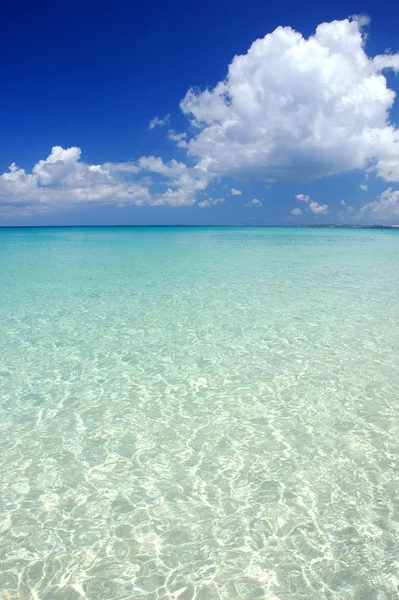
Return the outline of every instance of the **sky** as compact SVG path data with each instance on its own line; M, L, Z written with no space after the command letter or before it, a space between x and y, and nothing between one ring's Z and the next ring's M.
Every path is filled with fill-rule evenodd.
M29 225L174 225L283 225L336 223L399 224L399 57L399 3L385 0L291 3L225 0L196 3L118 0L72 1L64 3L7 2L0 21L1 82L0 109L0 226Z

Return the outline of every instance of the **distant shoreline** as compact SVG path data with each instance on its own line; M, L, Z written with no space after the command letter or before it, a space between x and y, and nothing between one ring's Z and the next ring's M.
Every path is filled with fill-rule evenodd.
M368 225L362 224L358 225L344 224L301 224L279 225L221 225L197 224L193 225L179 224L111 224L109 225L0 225L0 229L34 229L41 228L45 229L58 228L150 228L148 227L157 228L244 228L314 228L353 229L395 229L399 230L399 224L387 225Z

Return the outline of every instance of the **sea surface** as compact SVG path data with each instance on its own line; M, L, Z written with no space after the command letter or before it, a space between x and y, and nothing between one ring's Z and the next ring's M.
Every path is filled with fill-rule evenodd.
M235 600L389 600L399 599L399 231L277 228L42 228L0 229L0 600Z

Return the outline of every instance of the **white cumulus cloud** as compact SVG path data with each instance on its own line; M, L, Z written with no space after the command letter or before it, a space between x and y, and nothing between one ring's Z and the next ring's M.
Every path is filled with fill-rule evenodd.
M290 214L294 216L298 216L302 215L302 213L301 209L297 208L295 208L291 210Z
M242 174L267 180L309 180L356 169L372 168L385 180L399 181L399 131L390 122L389 112L395 100L395 92L387 87L384 69L399 70L399 55L384 54L373 57L367 56L362 28L368 19L355 18L319 24L314 35L307 39L290 27L281 27L253 43L246 54L235 57L229 66L227 76L213 88L202 91L190 89L181 103L182 110L188 116L198 132L188 141L188 151L198 159L201 166L217 174Z
M12 162L8 171L0 175L0 210L2 214L30 214L34 212L48 212L68 209L71 205L112 204L120 205L129 204L157 206L161 205L182 206L194 204L196 193L206 188L212 176L199 168L191 168L180 162L173 160L167 163L160 158L143 156L136 162L117 163L89 164L81 160L81 149L77 147L65 149L59 146L54 146L49 156L36 163L29 174ZM152 181L152 174L156 176L156 181Z
M399 73L399 54L386 53L372 57L366 53L366 38L362 28L367 25L368 18L356 16L348 19L320 24L308 39L289 27L281 27L252 43L246 54L235 56L228 68L226 77L212 89L201 90L189 89L180 106L191 122L187 134L168 129L168 137L188 153L189 166L175 160L165 162L159 157L145 156L133 161L118 163L108 162L98 165L83 162L79 147L63 148L55 145L47 158L41 160L28 172L13 163L8 171L0 176L0 210L4 214L25 214L66 209L71 206L95 203L186 206L195 204L198 192L204 191L211 180L225 175L240 176L240 180L260 179L267 183L283 180L310 180L361 168L366 174L373 171L385 181L399 181L399 130L392 124L390 111L395 100L395 92L389 88L384 73L387 68ZM328 204L320 204L304 194L297 194L297 200L304 203L301 212L322 215L328 211ZM388 198L383 196L363 210L369 215L383 213L393 202L395 191ZM148 129L169 125L170 114L150 120ZM253 199L249 206L262 206L261 200ZM241 195L241 190L231 187L231 195ZM360 188L367 192L365 183Z
M316 215L319 215L324 214L329 211L328 210L328 206L329 205L325 204L322 205L315 201L313 201L309 203L309 208L312 213Z
M295 197L297 200L305 202L305 203L309 203L310 201L310 197L308 195L302 194L297 194Z

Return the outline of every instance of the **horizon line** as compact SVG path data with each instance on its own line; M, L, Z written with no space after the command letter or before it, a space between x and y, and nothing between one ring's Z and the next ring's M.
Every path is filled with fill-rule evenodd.
M399 224L392 224L388 225L380 224L343 224L329 223L327 224L271 224L265 225L231 224L102 224L98 225L90 224L80 224L74 225L70 224L62 225L0 225L0 229L33 228L107 228L111 227L118 228L146 228L150 227L165 228L181 227L204 228L295 228L344 228L357 229L361 228L380 229L399 229Z

